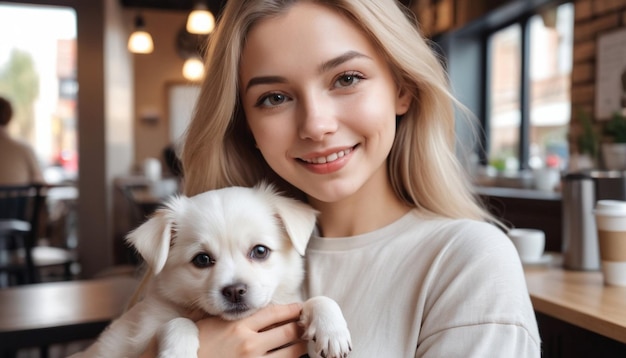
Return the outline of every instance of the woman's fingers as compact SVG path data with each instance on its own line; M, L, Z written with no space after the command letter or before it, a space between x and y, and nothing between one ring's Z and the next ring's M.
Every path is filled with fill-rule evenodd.
M288 305L274 305L266 307L249 318L250 320L251 329L257 329L263 346L262 350L268 351L267 356L274 358L294 358L299 357L307 353L307 344L299 338L303 335L301 327L297 324L302 308L301 304L297 303Z
M304 341L299 341L298 343L276 350L267 353L264 357L273 358L293 358L306 357L308 358L307 353L307 343Z
M297 323L302 306L300 303L286 305L274 305L266 307L252 315L238 321L225 321L217 317L212 317L196 322L200 332L199 336L200 342L199 357L258 357L266 355L273 358L297 358L306 353L306 343L300 340L302 333Z
M282 322L297 321L299 318L302 307L302 303L293 303L286 305L270 305L260 310L251 316L246 318L245 319L250 329L257 331L257 332L262 331Z
M265 348L269 347L268 352L278 351L289 348L302 342L300 338L302 335L302 329L298 326L296 322L289 322L279 325L277 325L263 332L259 333L261 340L266 344ZM287 351L293 350L292 348ZM306 346L305 351L306 353Z

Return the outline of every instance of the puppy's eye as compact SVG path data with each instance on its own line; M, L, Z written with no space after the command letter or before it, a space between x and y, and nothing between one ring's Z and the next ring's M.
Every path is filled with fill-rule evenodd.
M215 259L213 258L208 254L204 253L200 253L195 256L192 260L192 264L195 266L199 268L204 268L212 266L215 264Z
M271 251L268 247L262 245L258 245L254 247L253 247L249 255L251 259L261 260L266 259L269 255Z

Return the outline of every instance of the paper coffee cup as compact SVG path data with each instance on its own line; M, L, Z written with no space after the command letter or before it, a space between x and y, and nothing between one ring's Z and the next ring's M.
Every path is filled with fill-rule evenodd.
M605 284L609 285L626 286L626 201L612 200L599 200L594 211L598 233L599 246L602 265L602 270Z
M507 235L511 240L516 248L522 262L527 263L535 263L542 259L545 246L545 234L543 231L536 229L518 228L510 229Z

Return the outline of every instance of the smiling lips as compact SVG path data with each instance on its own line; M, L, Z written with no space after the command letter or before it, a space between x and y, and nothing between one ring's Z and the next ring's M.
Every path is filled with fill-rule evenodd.
M315 173L320 174L328 174L340 170L347 162L348 157L350 156L356 147L346 149L337 151L332 153L325 156L321 156L304 159L300 157L301 162L305 164L305 167Z
M312 164L324 164L336 161L336 160L345 156L349 154L354 149L350 148L348 149L339 151L326 156L324 156L308 159L302 159L304 162Z

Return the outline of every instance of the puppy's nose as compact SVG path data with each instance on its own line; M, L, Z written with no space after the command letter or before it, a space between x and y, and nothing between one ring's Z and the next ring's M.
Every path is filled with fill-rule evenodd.
M226 286L222 291L222 295L229 301L235 303L241 302L243 298L247 291L247 285L242 283L237 283L232 285Z

